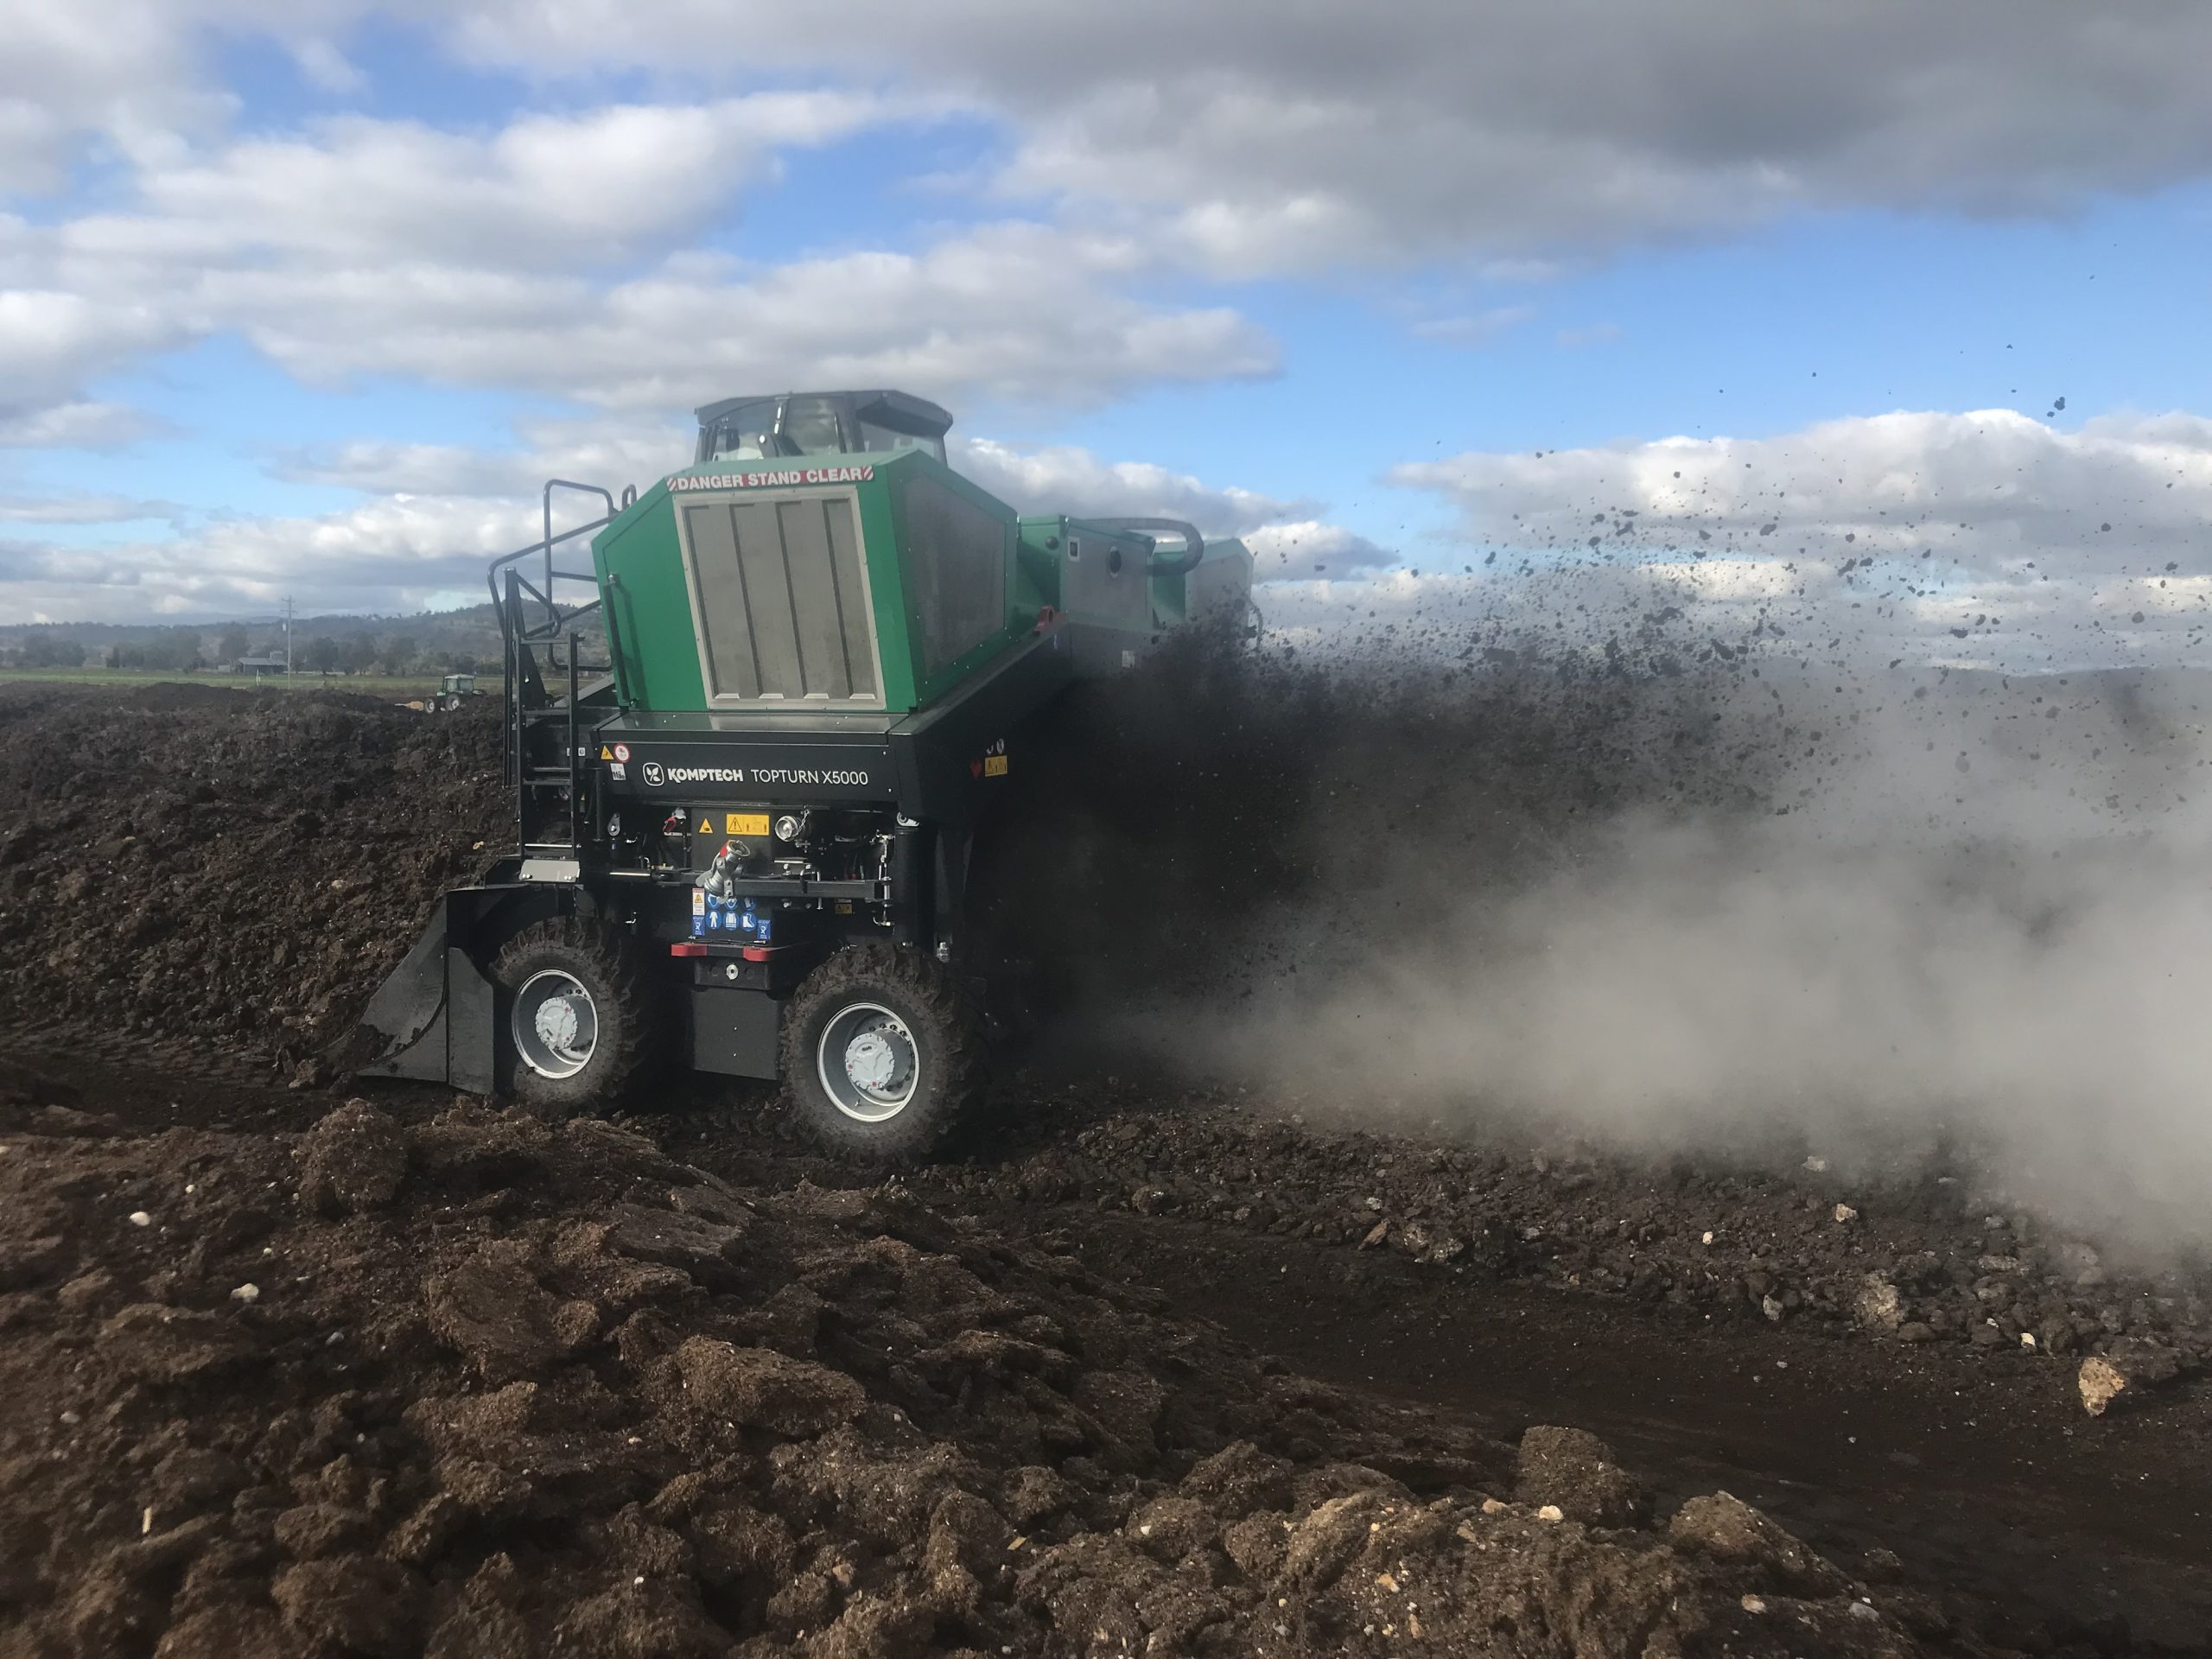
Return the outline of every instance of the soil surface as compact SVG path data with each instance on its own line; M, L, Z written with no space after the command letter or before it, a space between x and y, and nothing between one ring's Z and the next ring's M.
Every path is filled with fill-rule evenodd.
M1839 1179L1799 1159L1676 1167L1609 1160L1583 1148L1340 1132L1234 1090L1016 1074L992 1119L945 1163L887 1185L832 1166L791 1145L765 1090L690 1086L620 1120L551 1126L435 1089L305 1086L443 884L473 872L504 832L494 727L474 714L430 719L356 698L16 689L0 697L0 1655L1235 1653L1766 1654L2212 1652L2212 1339L2201 1277L2133 1270L2020 1213L1981 1208L1968 1171ZM2083 1411L2075 1371L2093 1354L2133 1380L2105 1415Z
M1068 1087L1031 1077L967 1155L909 1177L906 1190L1138 1282L1309 1374L1394 1402L1414 1402L1506 1439L1532 1423L1564 1419L1599 1433L1675 1500L1717 1485L1752 1499L1839 1561L1886 1547L1906 1557L1926 1585L1966 1587L2025 1622L2004 1638L2041 1651L2032 1632L2125 1618L2137 1637L2192 1651L2212 1648L2212 1392L2199 1369L2100 1417L2084 1413L2076 1374L2086 1348L2202 1352L2202 1281L2088 1268L2086 1246L2038 1235L2032 1217L1993 1217L1960 1205L1955 1181L1842 1189L1818 1172L1657 1170L1542 1148L1508 1154L1407 1137L1314 1130L1252 1105L1135 1085ZM773 1103L753 1098L661 1119L665 1143L713 1166L774 1170L781 1181L852 1179L772 1139ZM2029 1349L1986 1290L1993 1281L2112 1320L2060 1354L2056 1334ZM1869 1282L1908 1286L1900 1319L1854 1308ZM2025 1260L1986 1268L1992 1236ZM1450 1248L1489 1233L1520 1248Z
M1712 1491L1665 1505L1592 1434L1537 1425L1510 1442L1459 1419L1307 1376L1077 1259L937 1211L900 1192L741 1185L671 1158L637 1129L590 1120L555 1127L483 1106L292 1096L312 1126L276 1131L251 1101L241 1123L167 1106L157 1075L10 1065L0 1165L2 1562L10 1654L126 1655L1197 1653L1910 1653L1929 1641L1975 1651L1994 1610L1914 1586L1887 1554L1834 1564L1740 1498Z

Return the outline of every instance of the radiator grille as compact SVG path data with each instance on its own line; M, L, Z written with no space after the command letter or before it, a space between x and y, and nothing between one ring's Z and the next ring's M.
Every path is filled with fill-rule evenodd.
M860 548L849 497L766 499L745 497L685 502L682 509L684 538L699 597L699 622L711 698L880 703L881 697Z

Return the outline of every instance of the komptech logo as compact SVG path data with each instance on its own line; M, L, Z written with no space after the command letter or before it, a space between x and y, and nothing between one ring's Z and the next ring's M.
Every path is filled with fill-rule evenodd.
M713 766L684 766L665 767L659 762L647 761L641 764L641 780L649 787L659 787L668 784L680 785L702 783L742 785L747 778L744 768Z

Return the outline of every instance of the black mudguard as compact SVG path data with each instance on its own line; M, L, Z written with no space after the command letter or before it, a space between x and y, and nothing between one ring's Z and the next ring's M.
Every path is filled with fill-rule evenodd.
M474 1092L488 1092L494 1085L493 987L465 949L457 947L450 926L456 894L440 899L420 939L371 999L360 1020L372 1055L360 1068L360 1075L395 1077L440 1082Z
M483 965L520 926L571 906L574 894L556 884L497 884L452 890L438 900L420 939L372 997L360 1019L365 1046L371 1058L358 1069L359 1076L401 1077L444 1083L469 1092L489 1093L496 1088L495 992Z

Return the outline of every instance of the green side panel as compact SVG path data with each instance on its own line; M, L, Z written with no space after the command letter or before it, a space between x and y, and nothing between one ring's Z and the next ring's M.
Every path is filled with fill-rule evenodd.
M1148 565L1154 551L1154 538L1143 533L1077 518L1025 519L1024 527L1032 561L1048 556L1055 568L1050 580L1058 591L1057 608L1072 621L1123 632L1146 634L1155 630Z
M1149 579L1150 601L1155 626L1165 628L1179 626L1187 620L1186 582L1183 573L1171 575L1152 575Z
M880 629L903 639L917 696L908 708L926 703L955 687L1035 627L1036 607L1022 607L1017 561L1016 518L1012 509L924 452L908 451L878 467L877 480L890 494L892 534L886 544L897 549L901 604L893 621L881 588L875 593ZM872 529L868 539L872 562L877 542Z
M886 475L909 458L893 456L879 465L874 480L857 486L861 537L878 637L886 709L911 710L921 702L915 655L908 635L906 588L893 505L893 486ZM933 459L909 451L911 459L934 463Z
M1060 561L1058 556L1065 521L1061 516L1029 516L1021 517L1017 522L1016 590L1020 603L1033 613L1047 606L1061 609Z
M601 596L620 643L613 656L623 705L651 710L701 710L709 706L699 664L694 620L670 492L664 483L654 485L594 539L593 555Z

